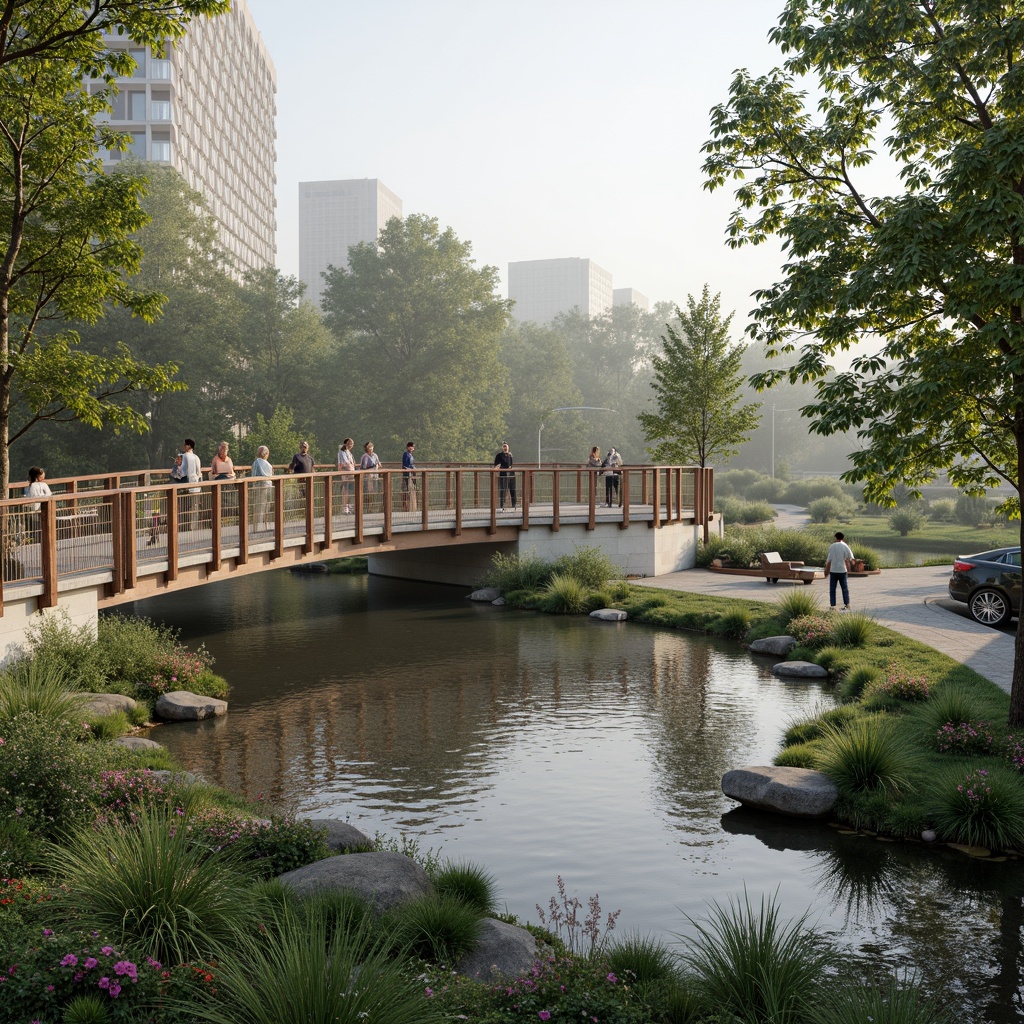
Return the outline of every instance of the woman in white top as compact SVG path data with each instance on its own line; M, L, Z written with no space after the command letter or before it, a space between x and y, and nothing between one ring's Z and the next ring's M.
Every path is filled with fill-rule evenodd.
M354 440L347 436L338 450L337 463L338 470L344 474L341 478L341 494L344 505L343 512L347 514L351 513L353 500L355 460L352 451Z
M272 484L269 479L260 479L253 487L254 506L253 511L253 521L258 529L265 529L268 524L268 510ZM252 478L269 478L273 476L273 468L268 460L269 450L267 446L261 444L256 451L257 457L252 465L251 474Z
M45 482L45 470L40 467L31 467L29 473L29 484L24 494L29 497L48 497L52 496L51 488ZM36 502L28 507L31 512L39 512L41 508L41 502Z

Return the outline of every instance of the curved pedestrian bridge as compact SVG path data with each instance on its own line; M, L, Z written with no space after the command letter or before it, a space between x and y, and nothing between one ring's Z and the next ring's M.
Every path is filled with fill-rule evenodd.
M566 546L599 544L609 551L609 538L629 533L643 547L656 547L644 536L671 526L687 526L691 534L712 519L712 470L680 466L622 466L613 506L606 505L606 481L599 470L543 465L514 470L515 500L496 469L475 465L418 468L413 474L383 467L379 473L324 472L188 484L171 484L166 474L149 471L48 480L54 495L41 501L22 497L25 484L15 485L2 510L2 615L19 602L27 615L86 594L95 610L248 572L280 568L327 558L360 555L374 557L374 568L387 562L374 556L407 553L429 552L435 566L456 559L458 549L471 545L526 545L550 551L553 540ZM432 578L397 570L393 574ZM623 571L634 571L620 558ZM641 566L636 575L652 574Z

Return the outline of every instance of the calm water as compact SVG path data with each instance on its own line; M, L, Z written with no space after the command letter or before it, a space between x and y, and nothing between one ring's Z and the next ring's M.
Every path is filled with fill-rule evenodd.
M844 835L825 825L800 825L739 810L719 792L721 774L732 767L771 762L786 724L832 702L816 685L784 683L736 645L647 627L523 613L467 602L463 590L359 577L307 576L268 572L138 603L134 611L181 628L185 640L205 643L233 688L229 715L217 722L163 726L152 734L189 767L214 782L306 812L346 819L366 832L406 833L450 858L478 862L496 875L509 910L534 921L562 874L569 892L583 899L598 892L605 911L621 908L618 931L638 930L668 937L694 933L687 917L703 918L708 902L777 894L787 918L805 914L854 956L889 969L912 965L934 984L947 984L964 1024L1023 1022L1021 987L1024 868L969 860L949 852Z

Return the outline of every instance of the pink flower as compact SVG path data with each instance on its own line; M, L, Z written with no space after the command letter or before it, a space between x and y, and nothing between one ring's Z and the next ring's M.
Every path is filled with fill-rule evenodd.
M76 966L78 963L78 958L73 954L69 953L63 957L59 964L62 966Z
M612 984L616 984L618 980L614 973L609 973L607 976L607 980Z
M109 946L102 946L101 951L104 955L109 956L114 952L113 947Z
M109 989L111 983L108 977L104 976L97 983L99 988L104 989Z
M540 1020L546 1021L550 1019L551 1015L550 1011L542 1010L538 1014Z
M111 998L117 998L121 992L121 988L120 984L114 983L109 986L109 993Z
M429 986L425 988L425 995L428 999L434 995L433 990Z
M83 965L86 969L90 969L95 968L98 964L98 959L90 957L84 961Z

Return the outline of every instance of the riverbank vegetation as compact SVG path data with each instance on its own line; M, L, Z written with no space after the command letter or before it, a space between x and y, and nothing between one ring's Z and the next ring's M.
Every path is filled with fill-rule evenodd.
M803 561L806 565L823 567L829 546L833 539L834 528L818 531L811 527L799 530L785 530L773 526L727 528L723 537L713 536L697 550L697 566L708 567L717 559L722 565L741 568L760 568L760 552L778 551L784 560ZM880 568L881 558L875 550L847 536L856 559L862 559L867 570Z

